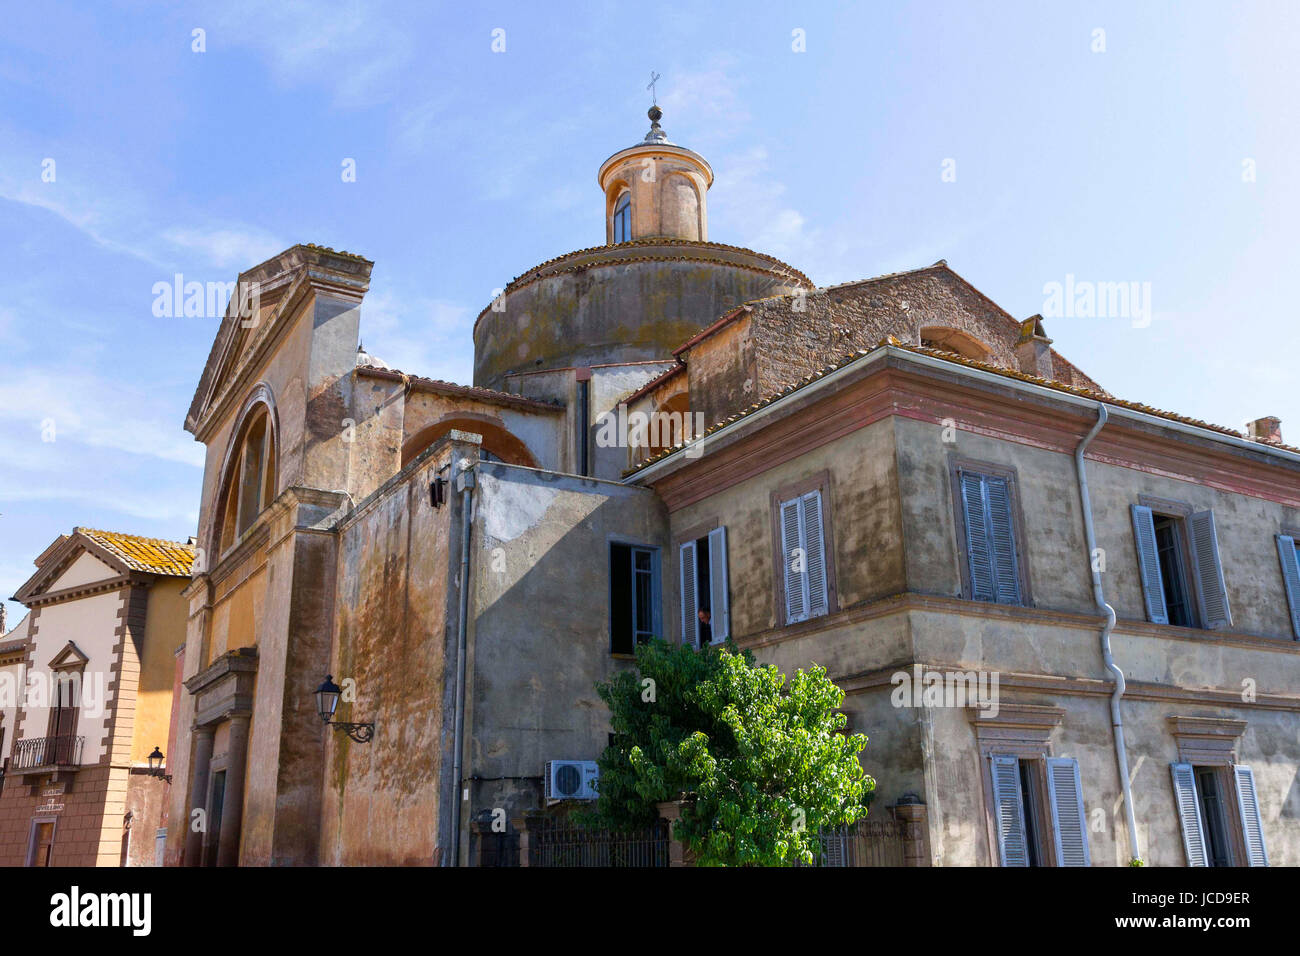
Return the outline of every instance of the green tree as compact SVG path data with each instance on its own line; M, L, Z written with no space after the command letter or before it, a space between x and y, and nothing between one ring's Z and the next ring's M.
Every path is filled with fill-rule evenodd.
M848 719L839 710L844 694L818 665L788 681L775 666L757 666L748 652L738 653L733 644L699 651L655 639L636 648L637 671L623 671L596 689L612 713L613 739L600 758L599 799L586 817L590 823L622 831L647 826L657 818L656 803L678 799L686 800L677 832L702 865L788 865L814 862L819 828L849 824L863 816L875 783L858 762L867 737L842 733Z

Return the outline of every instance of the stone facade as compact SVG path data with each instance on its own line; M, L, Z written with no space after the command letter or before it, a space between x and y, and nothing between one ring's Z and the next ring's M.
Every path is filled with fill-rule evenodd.
M852 727L872 738L863 761L879 783L878 798L906 828L911 862L968 865L1000 862L987 782L993 757L1077 763L1095 864L1183 862L1168 763L1213 751L1219 769L1253 766L1270 859L1300 863L1300 833L1286 780L1296 772L1297 663L1273 536L1300 526L1300 453L1117 400L1052 348L1040 317L1010 317L944 264L826 289L764 254L706 241L704 197L713 173L699 156L655 138L614 155L600 173L608 245L560 256L517 278L475 324L475 385L435 382L388 368L357 348L370 262L356 255L299 245L240 276L260 290L256 323L232 310L221 326L186 425L209 448L200 511L201 567L191 583L166 860L174 864L466 865L482 859L485 818L524 820L545 807L546 762L597 758L609 730L594 684L631 665L623 632L679 640L693 609L682 607L680 548L711 530L725 529L730 637L785 670L820 662L844 689ZM1215 514L1231 621L1210 630L1147 621L1129 508L1150 500ZM1140 845L1127 840L1107 707L1109 696L1073 454L1104 404L1116 416L1088 450L1097 538L1107 557L1104 590L1119 616L1111 641L1131 684L1124 700ZM1014 489L1017 600L997 602L977 596L956 475L974 463ZM781 502L817 492L827 594L819 613L796 619L787 606ZM892 678L915 666L998 673L1006 714L991 723L961 707L897 706ZM696 438L683 446L598 440L607 414L689 413ZM318 717L313 692L328 674L345 689L334 720L374 726L367 743ZM630 239L618 243L612 218L625 188L631 192ZM644 181L631 175L647 157L671 174ZM1069 862L1044 842L1040 862ZM1241 699L1241 680L1254 680L1255 699ZM635 596L617 590L638 574Z

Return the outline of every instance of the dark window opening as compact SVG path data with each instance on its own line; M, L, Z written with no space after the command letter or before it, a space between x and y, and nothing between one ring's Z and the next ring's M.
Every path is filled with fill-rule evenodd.
M698 628L698 647L708 647L712 642L712 580L710 566L710 555L709 540L707 536L696 540L696 592Z
M1041 857L1041 811L1033 766L1030 761L1022 759L1018 764L1023 811L1028 865L1032 867L1039 867L1045 865Z
M1156 545L1168 618L1170 625L1186 627L1197 626L1186 570L1188 565L1180 518L1158 514L1153 516Z
M630 193L624 192L616 202L613 218L614 243L622 243L630 240Z
M648 642L657 632L659 582L656 552L652 549L622 544L612 544L610 552L611 612L611 652L618 654L633 654L637 644Z
M1197 793L1204 827L1207 861L1210 866L1221 867L1231 866L1228 837L1227 822L1217 768L1209 767L1195 767Z

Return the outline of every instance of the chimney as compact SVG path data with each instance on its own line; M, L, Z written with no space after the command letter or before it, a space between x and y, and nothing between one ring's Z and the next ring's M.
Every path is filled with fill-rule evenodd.
M1041 314L1037 314L1021 322L1021 334L1015 345L1014 350L1021 372L1044 379L1053 380L1054 376L1051 348L1052 340L1045 335Z
M1282 438L1280 428L1280 419L1274 416L1267 416L1254 420L1246 426L1247 436L1256 441L1272 444L1282 444Z

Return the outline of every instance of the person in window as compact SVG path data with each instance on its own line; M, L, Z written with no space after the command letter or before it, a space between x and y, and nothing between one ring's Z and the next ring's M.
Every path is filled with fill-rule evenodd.
M711 622L711 611L707 608L702 608L698 610L699 632L699 639L701 647L709 645L712 641Z

